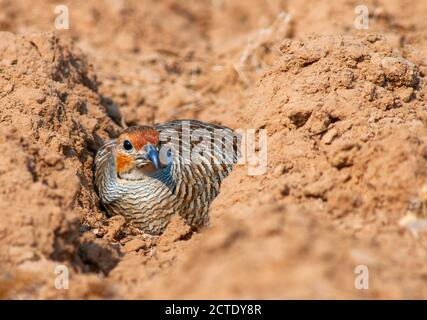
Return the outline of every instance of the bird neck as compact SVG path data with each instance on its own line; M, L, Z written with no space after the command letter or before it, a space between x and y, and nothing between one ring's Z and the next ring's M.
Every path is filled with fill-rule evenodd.
M110 149L109 152L100 157L98 164L97 162L98 169L96 170L96 174L95 179L100 193L105 203L109 203L115 201L119 195L117 189L118 191L118 179L116 171L116 167L115 154Z
M174 188L175 186L175 182L173 177L173 173L174 167L172 163L169 163L168 165L160 169L153 172L145 177L146 180L157 180L169 188Z

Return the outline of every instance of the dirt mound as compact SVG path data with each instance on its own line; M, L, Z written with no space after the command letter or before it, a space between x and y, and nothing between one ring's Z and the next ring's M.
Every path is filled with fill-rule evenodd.
M271 177L275 176L278 189L278 198L286 198L290 202L308 202L319 210L325 210L338 218L348 214L372 220L373 216L394 220L404 214L411 199L417 196L425 179L426 169L425 109L424 86L418 67L413 63L398 55L381 39L376 36L358 38L350 37L322 37L303 42L286 42L282 47L283 55L269 72L264 75L254 92L250 112L257 115L251 123L256 128L266 128L269 136Z
M101 98L97 91L97 82L91 67L81 55L70 44L63 41L53 34L40 34L19 36L8 33L0 33L0 52L1 69L0 76L1 131L0 138L1 158L0 231L2 237L0 259L3 268L22 266L33 261L40 261L46 259L61 261L71 264L78 264L77 252L82 218L85 212L91 212L90 216L101 214L97 207L97 199L91 180L91 170L94 151L115 129L101 104Z

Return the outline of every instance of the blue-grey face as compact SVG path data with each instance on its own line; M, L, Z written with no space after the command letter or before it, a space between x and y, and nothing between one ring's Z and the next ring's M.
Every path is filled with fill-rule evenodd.
M172 152L171 148L166 145L164 145L160 148L159 153L159 159L162 166L166 166L174 161L173 160Z
M159 157L159 153L157 147L154 146L150 144L148 144L142 148L142 152L139 153L136 158L138 163L139 159L141 162L141 164L146 164L149 160L156 170L161 169L161 165Z

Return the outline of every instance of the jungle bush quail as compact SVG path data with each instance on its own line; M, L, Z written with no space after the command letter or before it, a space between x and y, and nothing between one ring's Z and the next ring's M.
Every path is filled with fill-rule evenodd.
M122 214L126 220L146 233L156 235L162 233L174 214L178 214L184 218L188 224L196 229L207 224L209 220L208 210L212 201L218 194L221 182L229 174L239 155L240 136L228 128L193 120L175 120L162 125L129 127L122 132L119 137L106 143L98 150L95 160L95 182L101 201L110 215Z

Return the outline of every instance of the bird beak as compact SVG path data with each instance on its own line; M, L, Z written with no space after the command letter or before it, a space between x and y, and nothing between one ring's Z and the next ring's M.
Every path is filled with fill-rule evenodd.
M152 163L156 170L159 169L160 169L160 161L158 152L155 146L151 145L148 145L144 147L145 152L147 152L144 155L138 156L137 157L138 160L148 160Z

